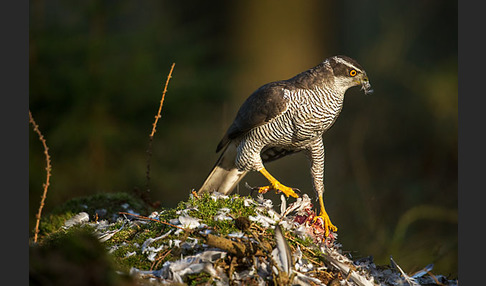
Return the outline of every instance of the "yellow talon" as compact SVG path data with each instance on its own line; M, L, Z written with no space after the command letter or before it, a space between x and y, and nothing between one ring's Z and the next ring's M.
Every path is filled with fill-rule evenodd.
M329 235L330 231L335 232L337 231L337 227L333 225L325 209L323 200L322 196L319 196L320 209L320 214L314 218L314 222L319 218L321 218L323 222L325 231L325 235L326 237Z
M287 197L291 196L295 198L298 198L298 196L294 191L293 189L282 184L277 180L264 168L263 167L260 171L267 179L269 181L271 185L269 186L260 187L259 189L259 193L265 193L269 191L271 189L275 190L277 192L283 192Z

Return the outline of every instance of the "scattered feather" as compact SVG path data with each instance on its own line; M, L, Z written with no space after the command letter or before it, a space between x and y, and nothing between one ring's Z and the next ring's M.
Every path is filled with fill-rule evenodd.
M195 218L190 216L180 216L178 219L183 228L188 229L194 229L200 226L200 219Z
M227 215L230 213L230 209L226 208L221 208L215 216L214 215L214 220L216 221L233 220L233 218Z
M290 248L281 229L278 223L275 227L275 236L276 246L275 251L272 252L273 257L280 269L290 275L292 271L292 257L291 253Z
M421 270L418 271L412 275L413 276L411 277L415 279L423 276L431 271L432 271L434 264L429 264Z
M159 217L159 213L155 211L151 213L148 217L152 219L158 219Z
M391 255L390 257L390 263L391 267L397 269L401 274L403 278L408 284L408 285L413 286L419 285L415 280L414 278L407 275L401 268L393 259Z
M169 230L168 232L158 237L152 238L148 238L142 245L142 252L147 247L153 242L157 241L166 237L171 234L172 230Z
M69 219L64 223L64 228L69 228L75 225L85 223L89 221L89 217L88 213L84 212L81 212Z
M134 252L127 252L125 256L125 258L132 256L136 254L136 251L132 251Z
M284 216L285 213L287 209L286 203L286 199L284 194L281 194L280 198L281 200L280 212L280 216Z
M260 224L263 226L261 227L268 228L276 224L276 221L269 217L261 214L258 211L256 216L249 216L249 220Z
M242 238L246 235L242 232L231 232L233 233L229 233L227 236L231 238Z
M220 199L228 199L229 197L228 195L224 195L218 192L215 192L211 194L211 199L214 199L212 200L216 201Z

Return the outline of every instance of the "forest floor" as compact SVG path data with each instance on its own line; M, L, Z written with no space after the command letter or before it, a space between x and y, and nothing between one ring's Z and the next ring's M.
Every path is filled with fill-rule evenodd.
M149 208L139 199L124 193L112 194L100 194L89 197L74 199L57 208L41 220L38 243L30 243L29 285L359 285L458 285L458 281L432 272L434 265L427 265L420 271L408 274L390 257L390 265L375 265L372 256L354 260L345 253L334 232L325 237L320 220L316 220L310 198L306 194L288 206L283 194L278 210L274 203L260 195L256 197L247 196L214 194L190 195L187 201L180 202L176 208Z

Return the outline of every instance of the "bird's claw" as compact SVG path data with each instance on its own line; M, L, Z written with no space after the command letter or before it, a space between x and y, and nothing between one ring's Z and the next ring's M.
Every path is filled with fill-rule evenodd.
M276 193L283 192L287 197L291 196L295 198L296 198L300 197L295 193L298 192L302 192L297 188L291 188L279 183L280 182L275 182L277 183L272 183L271 185L259 187L254 187L250 186L247 182L245 185L249 190L253 191L257 191L262 194L264 194L271 190L275 190Z
M283 193L288 197L291 196L295 198L296 198L300 197L296 194L295 190L296 191L300 192L300 190L296 188L291 188L279 183L280 182L277 182L275 183L270 184L272 185L260 187L259 190L258 188L259 193L265 193L269 191L270 190L275 190L276 193L282 192Z
M315 224L320 218L321 222L321 223L325 231L325 235L326 237L329 236L330 232L335 232L337 231L337 227L333 225L327 213L322 213L318 216L315 216L313 220Z

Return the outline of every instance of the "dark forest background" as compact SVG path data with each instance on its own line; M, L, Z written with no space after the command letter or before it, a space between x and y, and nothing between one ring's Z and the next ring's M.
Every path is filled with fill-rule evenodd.
M354 258L373 255L377 263L388 264L390 254L408 273L435 262L434 273L457 275L457 178L458 88L457 69L458 31L457 2L440 0L409 1L211 1L99 1L70 2L50 0L30 1L29 64L29 107L47 142L52 161L52 175L44 213L73 197L103 192L132 192L136 189L145 190L148 139L166 78L172 63L176 63L154 140L151 164L150 197L165 207L173 207L201 185L218 157L214 150L244 99L258 87L268 82L287 78L316 65L330 55L343 54L356 58L366 70L375 92L367 97L356 87L347 92L343 111L332 129L323 136L326 146L325 184L325 203L333 223L339 227L339 240ZM29 131L29 203L30 215L29 230L33 229L45 177L45 162L42 146L34 132ZM314 198L307 161L301 153L267 165L269 171L283 183L300 189ZM254 185L265 184L265 179L260 174L250 174L242 181ZM239 191L243 195L250 193L242 186ZM278 196L273 196L275 204L279 204Z

